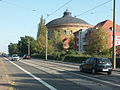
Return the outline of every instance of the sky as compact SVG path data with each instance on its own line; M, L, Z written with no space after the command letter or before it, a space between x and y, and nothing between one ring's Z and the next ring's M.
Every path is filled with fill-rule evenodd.
M24 37L25 35L34 37L35 40L37 36L38 26L41 16L43 16L47 23L54 19L59 18L63 16L63 12L67 9L72 13L72 16L76 16L76 17L81 19L87 22L91 25L95 25L100 22L105 20L109 19L113 21L113 0L0 0L0 52L3 52L8 53L8 46L10 43L10 42L14 43L18 43L18 42L20 39L20 37ZM120 25L120 0L116 0L116 24Z

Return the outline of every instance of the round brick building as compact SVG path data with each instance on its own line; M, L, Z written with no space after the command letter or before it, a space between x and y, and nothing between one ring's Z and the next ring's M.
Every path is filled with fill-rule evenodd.
M90 25L85 21L81 19L74 17L72 17L71 11L70 13L67 9L63 14L63 17L55 19L47 23L46 25L48 29L48 38L49 36L49 39L52 34L54 30L60 32L62 36L62 38L64 42L62 43L64 43L63 47L66 48L70 47L69 46L68 42L69 44L69 38L72 34L73 36L73 33L80 30L81 29L87 29L92 27L92 25Z

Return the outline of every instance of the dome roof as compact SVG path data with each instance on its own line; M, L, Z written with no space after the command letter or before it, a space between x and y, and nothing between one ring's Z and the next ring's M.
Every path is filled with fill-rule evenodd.
M88 24L88 23L81 19L74 17L72 17L71 12L70 13L67 9L64 13L63 17L55 19L46 24L47 27L56 26L65 24L74 23L84 24Z

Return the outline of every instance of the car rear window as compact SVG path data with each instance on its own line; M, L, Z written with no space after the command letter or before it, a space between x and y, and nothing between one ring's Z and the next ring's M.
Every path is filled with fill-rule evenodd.
M104 64L109 63L110 65L111 61L109 59L103 58L98 58L97 61L98 64Z

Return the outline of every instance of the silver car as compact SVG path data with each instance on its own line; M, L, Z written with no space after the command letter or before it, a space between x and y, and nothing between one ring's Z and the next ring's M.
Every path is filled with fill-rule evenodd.
M11 58L11 60L19 60L19 58L18 54L13 54Z

